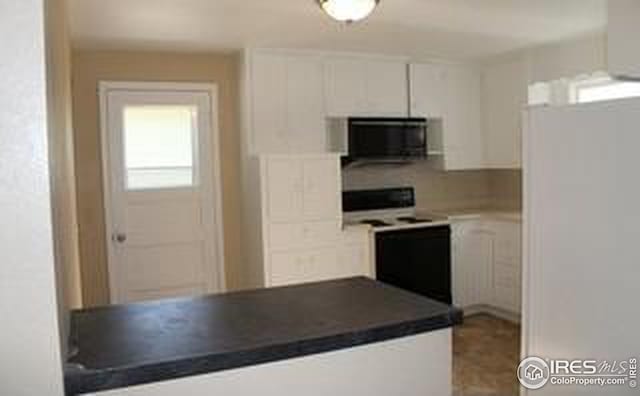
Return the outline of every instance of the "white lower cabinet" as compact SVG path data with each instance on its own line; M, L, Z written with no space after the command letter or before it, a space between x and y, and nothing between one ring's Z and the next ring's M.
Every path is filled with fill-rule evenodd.
M360 227L356 227L353 229L347 229L342 232L340 242L338 247L335 273L336 277L366 276L374 278L375 274L372 251L373 243L368 229Z
M336 234L330 246L319 248L312 248L296 250L280 251L272 253L269 258L267 286L273 287L357 276L366 276L373 277L370 257L368 240L364 237L369 234L363 231L363 237L356 243L343 235Z
M521 310L521 224L517 222L486 220L466 220L452 223L452 253L453 289L454 303L462 308L483 307L492 307L511 314L519 314Z
M494 237L492 233L482 227L480 223L473 221L466 221L453 224L452 240L453 294L454 304L464 308L484 304L492 299L492 277L493 243Z
M329 248L312 250L281 252L272 254L270 258L270 277L269 286L281 286L330 279L331 267L336 260L335 249Z
M251 192L253 211L246 224L248 239L251 244L246 277L252 280L251 287L272 287L356 276L373 276L370 249L370 234L367 227L354 226L343 229L342 220L340 172L340 157L335 154L315 154L311 155L260 155L257 168L258 182L249 186L260 190Z

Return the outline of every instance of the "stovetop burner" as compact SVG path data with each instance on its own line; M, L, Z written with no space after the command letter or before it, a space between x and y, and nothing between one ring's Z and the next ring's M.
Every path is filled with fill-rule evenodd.
M389 226L393 225L389 223L381 220L375 219L369 219L365 220L362 220L361 223L364 224L370 225L374 227L382 227Z
M409 223L410 224L429 223L433 222L433 220L431 219L420 218L412 217L399 217L397 220L401 222Z
M397 225L408 224L413 224L432 223L433 221L432 219L422 218L418 218L410 216L405 216L389 220L375 219L365 219L360 221L361 224L365 224L370 225L374 227L385 227Z

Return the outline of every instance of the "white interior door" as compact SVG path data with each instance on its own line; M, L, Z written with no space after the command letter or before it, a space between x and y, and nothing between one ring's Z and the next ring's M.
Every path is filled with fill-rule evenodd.
M216 188L219 174L214 160L212 147L217 146L214 112L216 99L214 90L204 90L152 89L143 85L133 89L118 85L114 88L105 83L102 90L104 160L107 225L109 236L109 265L112 303L118 303L203 294L223 291L222 243L219 192Z

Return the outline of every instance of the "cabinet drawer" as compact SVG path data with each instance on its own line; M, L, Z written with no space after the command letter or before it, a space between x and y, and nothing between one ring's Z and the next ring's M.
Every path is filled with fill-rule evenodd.
M354 228L348 228L343 230L341 237L341 241L343 245L368 245L371 237L369 230L365 228L356 227Z
M276 251L310 247L331 245L337 241L340 229L338 221L324 221L322 222L292 223L279 223L270 225L270 249Z
M269 282L269 286L279 286L326 280L335 278L335 267L337 260L336 250L332 248L325 248L306 251L281 252L271 254L270 259L270 274L268 274Z

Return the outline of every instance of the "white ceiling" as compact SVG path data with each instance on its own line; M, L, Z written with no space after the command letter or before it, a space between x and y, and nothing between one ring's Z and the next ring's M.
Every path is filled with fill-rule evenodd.
M549 42L557 41L603 29L606 23L606 0L383 0L371 18L362 23L345 27L328 19L313 0L69 0L71 9L71 28L74 45L80 48L199 51L230 50L251 46L293 48L330 49L463 59L482 57Z

